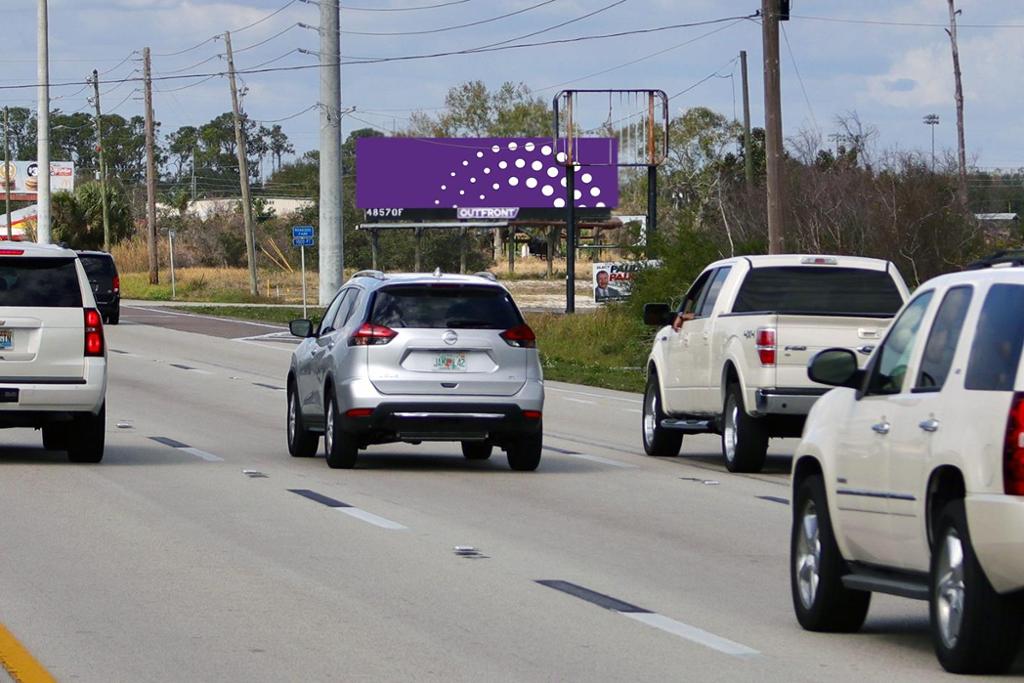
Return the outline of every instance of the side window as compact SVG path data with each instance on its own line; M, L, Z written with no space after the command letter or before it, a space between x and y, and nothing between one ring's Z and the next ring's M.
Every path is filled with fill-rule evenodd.
M1024 307L1024 286L1005 284L995 284L989 290L980 314L966 372L965 387L970 390L1012 390L1015 384L1018 366L1024 341L1024 316L1020 315Z
M884 395L901 393L909 360L921 327L921 323L934 292L928 291L915 298L900 315L893 324L888 335L878 351L869 380L867 395Z
M345 327L350 318L358 300L360 298L361 290L355 288L350 290L342 304L335 318L334 329L341 329Z
M712 313L725 281L731 271L731 267L723 267L716 272L708 288L698 313L698 317L707 317Z
M684 313L695 313L700 299L708 285L713 274L713 271L706 271L697 278L688 290L680 307L679 312Z
M331 303L325 313L320 324L318 334L324 334L335 329L333 323L342 304L349 290L341 290Z
M918 392L940 391L949 373L966 314L972 297L972 287L952 287L946 294L937 312L925 346L914 390Z

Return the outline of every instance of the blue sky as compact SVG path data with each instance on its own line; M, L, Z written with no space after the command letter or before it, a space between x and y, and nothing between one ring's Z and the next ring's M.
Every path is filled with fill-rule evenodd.
M782 46L783 124L787 138L804 129L819 131L823 139L837 130L836 117L855 111L863 123L877 128L880 147L925 150L930 146L929 130L920 120L927 113L940 114L935 143L940 152L955 147L955 114L949 41L942 27L900 24L945 24L948 20L947 0L792 0L793 19L786 24ZM713 74L719 74L671 101L674 114L689 106L705 105L728 116L741 115L738 52L746 49L750 65L752 117L755 126L762 123L761 27L751 20L586 42L415 61L348 65L343 68L343 106L357 109L345 122L346 131L371 123L385 130L404 126L411 110L440 107L448 87L477 78L494 87L507 80L522 81L548 99L560 87L598 88L657 87L674 94ZM420 7L445 0L342 0L342 31L365 32L419 31L478 21L540 5L511 17L458 30L409 36L342 35L342 54L353 56L399 56L478 46L537 31L613 5L585 19L528 39L537 41L747 15L759 8L760 0L525 0L467 0L447 7L395 12L354 10ZM287 0L50 0L51 81L83 81L93 68L109 72L100 80L135 76L135 50L152 47L154 75L202 73L224 69L219 40L173 55L225 30L243 27L286 5ZM978 167L1024 167L1024 133L1016 95L1024 91L1024 3L1017 0L958 0L968 155ZM310 65L316 58L292 51L318 48L318 34L294 23L318 24L318 7L296 0L270 19L233 35L237 68L244 69L282 57L266 66ZM315 105L318 95L318 71L312 70L246 76L245 110L256 120L280 119ZM217 77L196 85L196 79L156 83L155 110L165 133L181 125L202 123L231 107L226 79ZM8 0L4 9L7 24L2 85L35 82L36 0ZM143 112L141 97L129 83L104 85L103 107L126 116ZM318 114L313 110L281 123L300 152L317 147ZM87 89L65 87L52 90L53 105L67 111L88 110ZM3 104L34 107L34 90L2 90Z

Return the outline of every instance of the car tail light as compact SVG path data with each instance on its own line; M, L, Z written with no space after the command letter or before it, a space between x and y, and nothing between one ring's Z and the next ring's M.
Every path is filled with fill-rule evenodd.
M500 337L511 346L521 348L536 348L536 336L532 329L526 324L522 324L500 333Z
M22 249L0 249L0 255L24 255L24 250Z
M1004 476L1004 492L1009 495L1024 495L1024 393L1015 393L1012 402L1008 419L1004 444L1003 468Z
M537 420L541 419L542 415L541 411L533 410L524 410L522 414L524 418L531 420Z
M104 354L104 340L101 314L95 309L84 309L84 322L85 326L84 351L86 357L102 357Z
M115 275L113 278L113 283L112 288L114 293L119 293L120 289L120 283L119 276Z
M347 417L361 418L373 416L372 415L374 411L372 408L355 408L347 411L346 414Z
M759 328L756 333L755 344L760 361L763 366L773 366L776 362L776 330L773 328Z
M369 323L364 323L349 340L349 346L358 346L381 345L389 343L397 334L395 331L385 326L373 325Z

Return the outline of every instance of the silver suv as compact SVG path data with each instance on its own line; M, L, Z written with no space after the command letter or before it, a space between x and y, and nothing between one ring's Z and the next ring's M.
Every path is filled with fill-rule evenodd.
M526 325L509 292L489 275L406 274L386 275L377 271L360 271L342 287L328 307L318 327L308 320L291 321L291 333L303 339L293 354L287 381L287 433L289 452L297 458L316 454L320 434L324 434L326 461L331 468L353 468L360 448L389 442L460 441L466 459L487 459L496 445L504 449L511 469L529 471L540 465L542 442L543 379L533 331Z

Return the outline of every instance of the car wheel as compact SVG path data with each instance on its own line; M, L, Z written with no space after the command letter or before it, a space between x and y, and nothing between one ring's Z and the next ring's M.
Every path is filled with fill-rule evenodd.
M120 312L119 308L116 311L108 316L107 321L110 325L115 325L119 324Z
M350 469L354 467L358 453L358 447L351 435L343 431L335 397L332 392L329 397L325 418L325 449L327 464L334 469Z
M44 449L56 451L67 450L68 446L68 440L69 426L65 423L45 425L42 429L42 440Z
M513 442L506 448L509 467L516 471L531 471L536 470L540 462L542 453L543 431L541 424L536 431Z
M660 425L665 416L661 407L662 403L656 375L652 373L648 379L644 397L642 415L642 440L645 453L651 456L678 456L681 447L683 435L680 431L664 429Z
M471 460L486 460L491 456L493 448L491 444L485 442L475 441L463 441L461 444L462 452L465 458Z
M105 442L105 403L98 414L94 415L89 413L76 415L68 431L67 438L67 455L70 462L79 463L97 463L102 460Z
M860 629L867 615L871 597L871 592L846 589L841 580L844 569L844 563L832 530L823 480L820 475L810 475L798 485L794 503L794 514L791 532L790 565L792 601L798 621L806 630L828 632L854 632Z
M287 397L287 440L289 453L294 457L311 457L315 455L319 445L319 436L306 428L304 422L294 382L289 382Z
M727 469L731 472L759 472L763 467L766 457L768 445L768 434L763 420L749 416L745 410L739 384L730 384L727 390L722 419L722 450Z
M963 501L952 501L940 513L932 554L930 578L930 617L932 634L937 656L942 666L949 672L965 674L994 674L1006 672L1013 663L1019 642L1022 622L1020 597L1000 595L993 589L982 569L972 548Z

